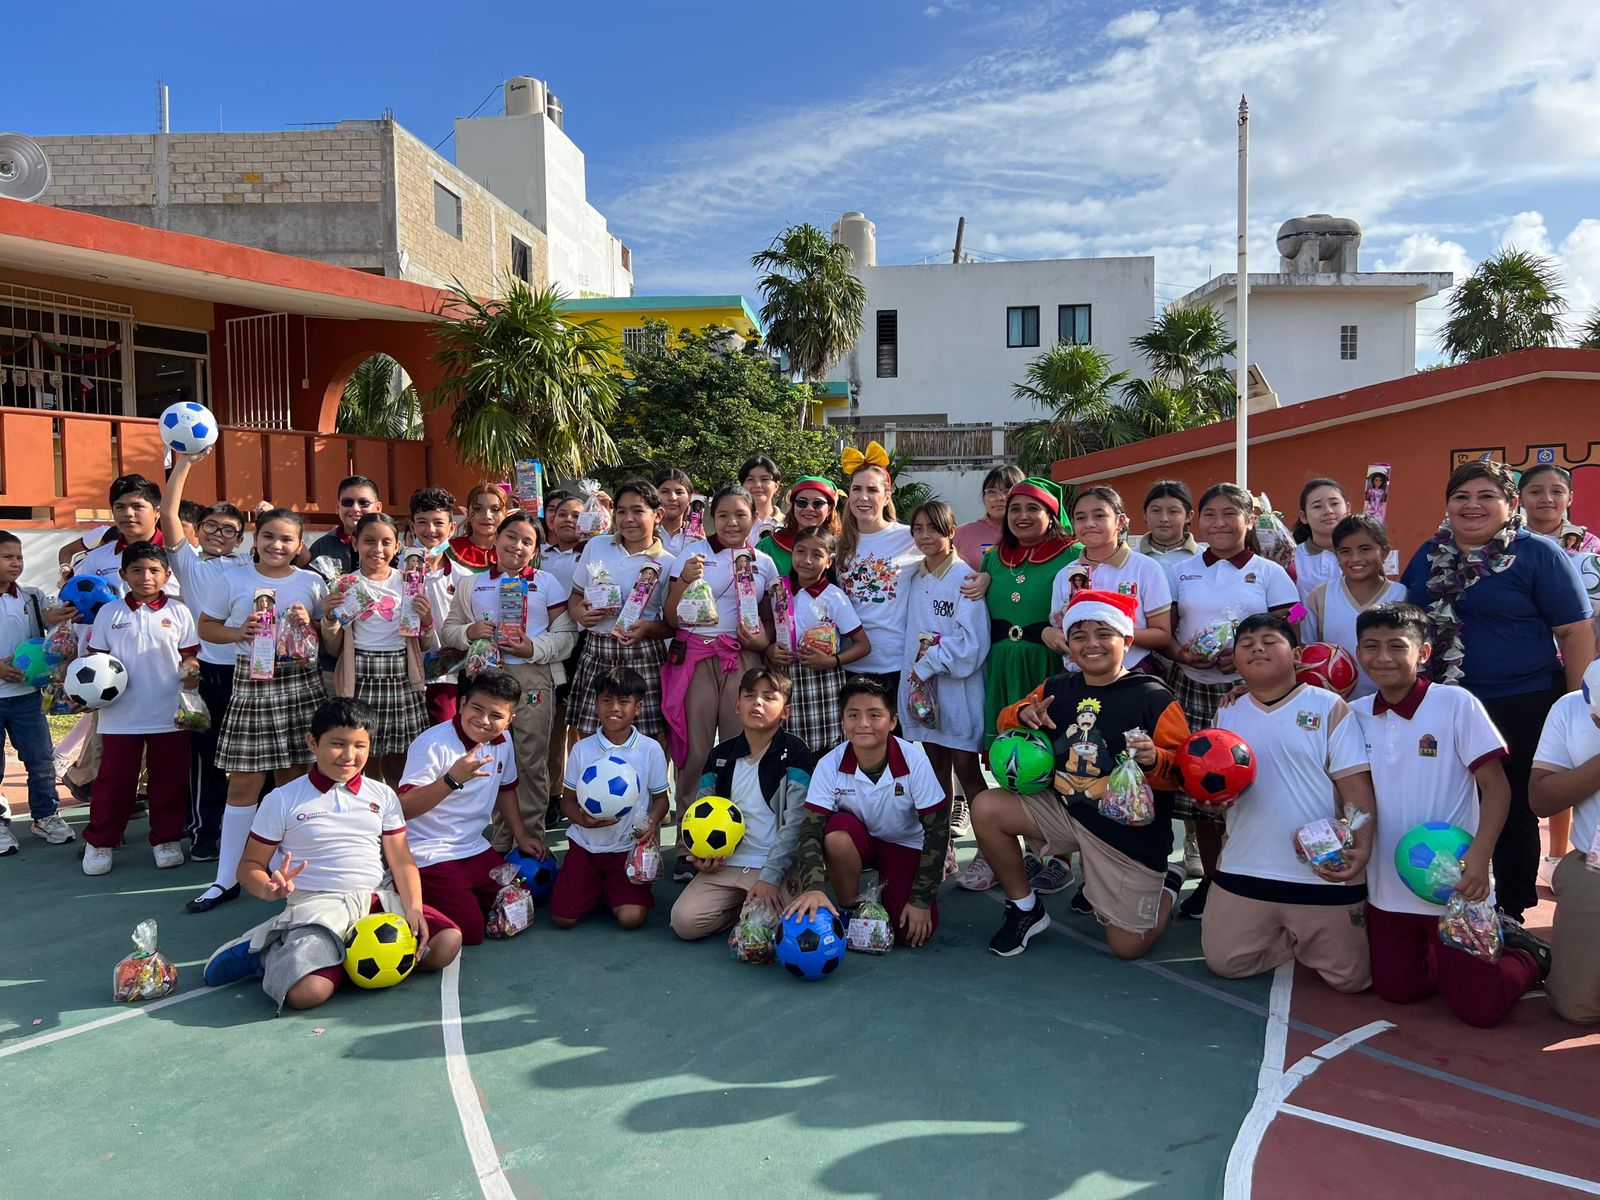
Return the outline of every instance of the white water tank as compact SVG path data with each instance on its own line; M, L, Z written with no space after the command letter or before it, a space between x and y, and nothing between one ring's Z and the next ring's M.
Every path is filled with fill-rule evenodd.
M509 80L504 84L504 105L507 116L520 116L542 114L545 110L545 89L542 81L522 74Z
M875 225L860 211L845 212L832 226L832 236L834 241L845 246L850 251L853 268L872 267L876 265Z

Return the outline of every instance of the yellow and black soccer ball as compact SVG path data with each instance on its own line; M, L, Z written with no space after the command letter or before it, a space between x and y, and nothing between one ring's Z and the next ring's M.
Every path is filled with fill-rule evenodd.
M346 936L345 970L351 981L361 988L374 989L391 987L405 979L415 967L418 946L416 937L403 916L390 913L376 913L360 918Z
M725 858L732 854L744 835L745 824L742 812L734 802L724 797L708 796L692 802L681 824L680 841L690 854L702 859Z

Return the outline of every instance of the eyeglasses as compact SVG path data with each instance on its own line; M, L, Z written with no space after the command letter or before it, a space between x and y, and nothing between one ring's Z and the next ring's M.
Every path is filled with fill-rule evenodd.
M209 535L218 536L241 537L243 530L237 527L213 521L205 521L199 527L201 532Z
M985 488L982 494L985 497L1005 497L1009 495L1009 489L1002 487Z
M802 510L809 509L822 510L832 506L832 502L824 498L818 498L814 500L796 499L790 503L793 508Z
M378 503L374 500L361 498L341 497L339 503L341 507L357 507L365 509L374 507Z

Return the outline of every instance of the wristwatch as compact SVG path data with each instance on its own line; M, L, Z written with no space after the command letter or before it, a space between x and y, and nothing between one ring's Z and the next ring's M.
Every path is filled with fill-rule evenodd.
M464 784L456 780L447 770L442 777L449 789L453 791L462 789Z

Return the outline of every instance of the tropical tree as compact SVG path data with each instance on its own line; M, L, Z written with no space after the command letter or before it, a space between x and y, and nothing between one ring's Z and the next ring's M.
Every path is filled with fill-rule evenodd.
M448 442L463 459L495 478L509 477L518 458L539 457L552 477L585 473L614 460L616 449L608 429L615 420L621 383L614 364L615 341L596 320L575 320L561 310L562 293L512 279L501 297L483 301L456 282L437 327L435 360L443 369L443 378L424 398L428 407L449 410Z
M1236 342L1229 339L1226 322L1220 310L1205 304L1185 305L1171 304L1152 321L1149 329L1129 343L1150 365L1150 389L1174 397L1163 402L1176 411L1192 407L1194 416L1212 420L1228 419L1234 414L1236 387L1229 361L1236 353Z
M893 488L893 498L897 512L903 522L909 520L909 515L924 502L936 498L928 483L909 479L912 456L898 449L890 453L888 470Z
M1562 317L1568 306L1561 292L1562 280L1552 261L1540 255L1509 247L1481 262L1471 276L1456 288L1449 305L1449 316L1439 335L1439 346L1453 362L1481 359L1518 350L1556 345L1564 333Z
M1025 382L1013 385L1013 397L1041 407L1047 415L1020 427L1011 435L1020 468L1032 475L1047 470L1051 463L1135 440L1140 436L1126 409L1118 402L1117 393L1130 379L1128 372L1114 370L1107 354L1091 345L1060 342L1028 363Z
M764 273L755 285L763 298L761 313L769 345L787 356L790 368L809 386L823 379L859 338L866 295L863 283L850 269L849 251L816 226L806 223L785 228L766 249L751 257L751 267ZM811 408L807 401L796 404L800 425L805 426Z
M387 355L379 353L370 356L360 364L345 385L336 419L336 428L339 433L388 438L421 439L423 432L420 401L414 385L409 383L397 388L399 364Z
M1578 330L1578 343L1579 348L1600 349L1600 307L1596 307L1588 316Z

